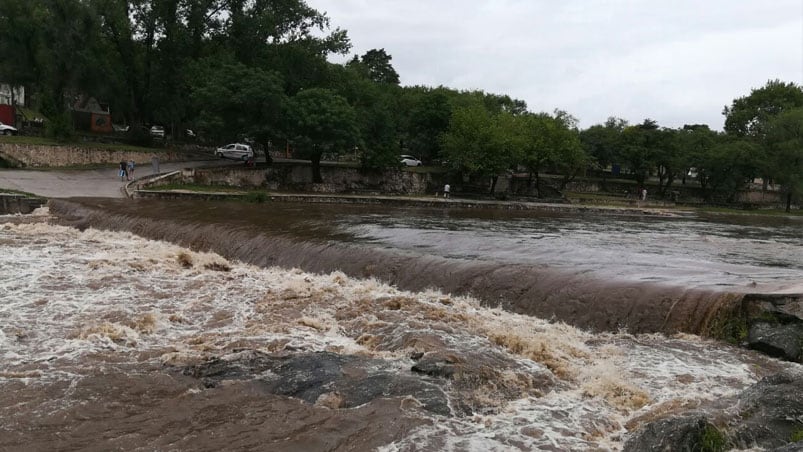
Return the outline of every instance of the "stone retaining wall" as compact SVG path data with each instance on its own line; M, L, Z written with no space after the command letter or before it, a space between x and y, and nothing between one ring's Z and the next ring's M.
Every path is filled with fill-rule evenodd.
M144 149L142 151L96 148L91 148L74 145L62 145L58 146L0 143L0 158L20 166L33 168L74 166L100 164L115 164L121 161L133 160L141 165L151 161L152 157L158 157L162 162L173 161L184 161L197 159L197 155L184 151L172 150L148 151Z
M41 207L46 203L46 199L36 198L29 198L23 195L0 193L0 215L17 214L28 214L37 208Z
M182 184L217 185L248 188L265 188L269 190L297 190L318 193L365 193L388 194L424 194L436 187L432 174L406 171L398 169L372 170L366 171L359 168L336 166L321 166L322 183L313 183L310 165L290 163L277 163L270 167L233 167L184 170L178 179Z

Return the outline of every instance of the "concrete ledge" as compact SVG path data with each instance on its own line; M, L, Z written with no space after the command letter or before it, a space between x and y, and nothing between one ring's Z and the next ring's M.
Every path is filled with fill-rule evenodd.
M613 215L644 215L670 217L684 216L688 213L658 209L599 206L583 206L568 204L460 199L449 199L429 197L344 195L320 194L278 193L258 192L265 193L264 201L273 202L322 203L357 204L378 204L408 207L478 209L533 210L560 212L595 212ZM202 192L183 190L160 191L156 190L135 190L133 197L171 199L235 200L253 197L253 193L237 192Z
M0 193L0 215L17 214L29 214L34 210L46 204L47 200L40 198L31 198L18 194L10 194Z

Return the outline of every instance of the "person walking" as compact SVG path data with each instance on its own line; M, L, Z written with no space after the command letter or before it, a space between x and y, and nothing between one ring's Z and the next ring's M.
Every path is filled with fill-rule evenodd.
M135 166L135 162L131 158L127 163L127 176L128 180L132 180L134 172Z
M119 170L120 180L122 181L126 180L128 175L127 170L127 165L126 161L121 161L119 165Z
M450 186L447 182L444 187L444 198L450 198Z

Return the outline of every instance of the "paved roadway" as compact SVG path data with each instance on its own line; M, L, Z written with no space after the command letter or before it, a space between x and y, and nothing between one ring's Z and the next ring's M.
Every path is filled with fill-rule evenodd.
M120 198L124 197L122 188L126 181L120 181L118 165L87 170L32 170L0 169L0 188L26 192L49 198L92 197L99 197ZM168 163L161 163L159 169L161 173L169 172L181 169L209 165L242 165L243 162L212 160ZM133 176L140 177L152 174L152 168L150 164L138 166Z

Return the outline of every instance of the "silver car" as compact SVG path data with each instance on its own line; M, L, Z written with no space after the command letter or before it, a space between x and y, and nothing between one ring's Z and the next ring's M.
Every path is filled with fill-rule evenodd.
M5 135L15 135L19 132L18 131L15 127L0 122L0 134Z
M215 154L217 157L222 158L247 161L254 158L254 153L250 145L239 143L232 143L216 149Z

